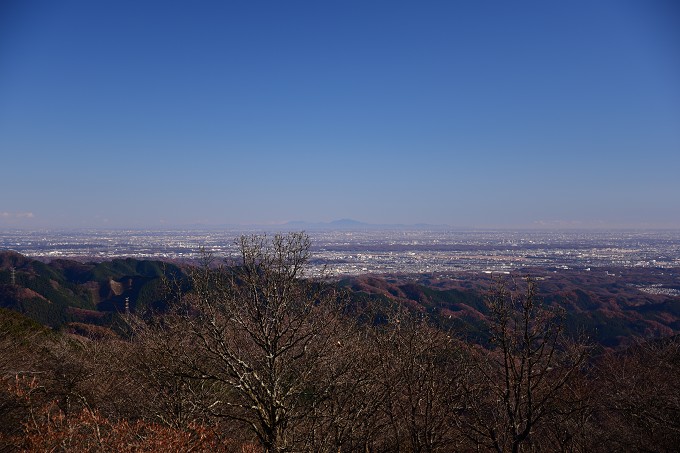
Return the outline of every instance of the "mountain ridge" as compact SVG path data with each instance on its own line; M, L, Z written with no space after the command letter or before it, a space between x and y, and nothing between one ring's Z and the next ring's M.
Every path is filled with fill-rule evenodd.
M127 310L163 309L167 303L163 290L163 275L178 282L186 275L184 266L161 261L128 258L85 263L57 258L47 263L29 258L15 252L0 252L0 306L20 312L45 325L57 328L75 323L112 326L119 314ZM532 275L537 279L542 298L549 306L565 308L568 327L575 331L582 327L587 328L590 334L598 343L613 347L633 338L659 337L680 333L680 297L645 292L642 283L656 291L660 288L680 289L680 269L662 269L623 268L616 270L603 268L601 272L563 271L557 273L544 269L524 269L522 275ZM339 280L336 284L349 290L352 300L368 298L386 306L396 304L427 316L440 326L482 338L485 334L481 329L487 314L484 298L492 286L493 276L481 273L462 273L443 277L431 274L388 276L363 275ZM12 266L16 284L11 283Z
M411 230L450 230L454 228L450 226L442 224L428 224L424 223L410 224L376 224L364 222L349 218L344 218L326 222L312 222L299 220L287 222L278 226L288 229L319 230Z

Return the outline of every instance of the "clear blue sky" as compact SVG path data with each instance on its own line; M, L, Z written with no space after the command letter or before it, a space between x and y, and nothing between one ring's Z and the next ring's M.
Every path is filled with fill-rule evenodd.
M373 223L434 223L466 227L589 226L680 227L680 2L655 0L541 1L213 1L61 1L5 0L0 2L0 227L156 227L189 224L277 223L292 220L325 221L347 217Z

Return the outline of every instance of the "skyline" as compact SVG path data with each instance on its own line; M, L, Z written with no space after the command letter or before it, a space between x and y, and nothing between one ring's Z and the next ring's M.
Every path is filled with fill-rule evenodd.
M313 2L207 2L196 5L179 2L55 2L29 0L4 3L0 8L0 228L157 228L187 225L277 225L290 221L328 222L346 217L373 224L442 224L463 228L680 228L680 6L664 1L545 2L468 4L449 2L349 2L320 4Z

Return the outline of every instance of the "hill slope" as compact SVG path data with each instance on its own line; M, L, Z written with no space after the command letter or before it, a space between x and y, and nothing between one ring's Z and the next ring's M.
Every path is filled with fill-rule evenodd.
M162 275L180 279L185 275L178 265L163 262L128 258L95 263L85 263L61 259L46 263L12 252L0 252L0 305L22 313L40 323L55 328L65 327L75 331L87 331L87 325L112 326L127 306L134 312L148 307L161 308L166 305ZM522 275L531 275L539 283L540 297L547 305L562 307L566 313L566 326L571 332L584 331L599 344L615 347L634 339L664 337L680 333L680 269L629 268L588 270L526 269ZM488 313L484 300L493 282L493 276L482 273L461 273L444 277L433 275L386 277L368 275L343 279L337 284L348 289L355 300L368 298L379 304L401 304L413 311L425 314L437 325L482 342L488 337L484 322ZM13 267L15 284L11 283Z

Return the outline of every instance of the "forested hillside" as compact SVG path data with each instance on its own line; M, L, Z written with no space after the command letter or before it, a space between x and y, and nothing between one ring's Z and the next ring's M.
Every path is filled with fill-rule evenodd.
M40 323L57 329L86 324L109 328L118 325L119 313L124 313L126 309L136 311L154 307L162 308L166 294L162 287L163 279L176 279L182 276L181 270L174 264L156 261L137 260L131 258L100 262L83 263L69 260L56 260L46 263L28 258L13 252L1 252L0 257L0 306L20 312Z
M47 263L29 258L13 252L0 252L0 306L12 309L52 328L83 331L90 325L110 329L120 325L120 314L127 310L139 314L150 309L162 311L168 305L168 284L189 284L187 264L182 268L173 263L129 258L87 263L60 259ZM608 347L618 347L638 338L660 338L680 333L680 269L626 268L608 268L589 271L576 270L526 269L512 276L515 280L530 276L535 280L539 291L538 297L548 305L563 308L565 317L565 327L570 333L585 332L593 342ZM484 300L497 276L483 273L462 272L458 274L436 275L362 276L343 279L338 282L339 287L349 290L349 297L358 302L368 299L385 306L399 305L428 318L430 322L444 329L481 343L488 341L488 331L484 327L488 311ZM15 284L11 284L13 268Z

